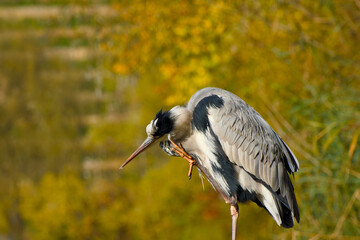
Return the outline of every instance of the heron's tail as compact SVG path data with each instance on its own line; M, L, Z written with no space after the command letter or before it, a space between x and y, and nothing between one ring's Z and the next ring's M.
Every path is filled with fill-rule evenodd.
M297 201L295 195L293 186L290 179L289 175L286 174L284 177L285 177L285 181L287 186L283 190L283 192L280 197L278 193L277 196L281 198L285 203L287 210L284 210L284 214L286 214L286 216L290 216L292 224L285 224L288 223L289 222L285 216L283 221L284 225L280 226L287 227L292 227L293 225L293 218L294 216L298 223L300 220L300 216ZM288 214L287 211L291 211Z
M294 216L298 223L300 219L299 214L298 206L296 200L293 187L291 183L290 179L288 179L290 184L284 189L284 193L280 194L280 190L277 192L272 191L272 189L268 187L268 188L263 185L262 194L257 196L257 198L255 201L258 205L265 208L274 219L277 223L279 225L285 228L290 228L294 226Z
M276 197L274 197L281 220L281 222L280 226L284 227L285 228L290 228L294 226L293 214L288 204L282 200Z

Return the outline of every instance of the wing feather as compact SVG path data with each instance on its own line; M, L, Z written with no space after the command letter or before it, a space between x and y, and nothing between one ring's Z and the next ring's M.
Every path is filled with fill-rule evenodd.
M272 185L274 189L278 189L279 187L278 183L280 182L276 179L278 179L278 172L277 168L275 164L272 164L271 167L271 185Z
M224 106L220 108L213 108L209 109L209 122L214 132L218 137L220 142L224 149L226 155L229 156L229 160L262 181L269 185L275 193L280 189L280 194L285 198L291 196L286 196L286 188L291 188L291 181L287 180L286 171L290 173L297 171L299 167L298 162L288 146L283 141L257 112L238 97L221 96L224 101ZM224 147L228 145L233 147ZM293 201L291 198L287 200Z
M254 175L257 176L259 175L259 165L260 161L259 157L260 159L259 149L257 149L257 151L255 155L254 159L253 163L254 161Z
M266 166L274 162L279 163L285 160L287 165L289 167L288 172L295 172L298 168L298 164L294 155L284 142L281 139L263 119L257 112L240 99L236 101L224 97L224 107L220 108L213 108L209 110L210 117L209 118L211 125L216 135L218 135L221 143L225 142L242 150L250 162L246 163L239 158L240 154L229 160L237 164L249 166L251 168L245 170L250 172L260 179L265 179L267 184L271 186L272 180L266 175L271 175L271 171ZM254 160L260 161L259 167L255 167ZM260 171L264 167L260 165L265 165L265 169ZM225 153L228 155L233 155L228 152ZM260 174L256 174L258 171L254 169L258 169ZM255 156L260 155L259 158ZM232 148L232 151L236 150Z
M239 147L241 147L246 138L245 137L245 136L240 133L242 132L238 133L239 137L239 139L235 142L235 146L239 149L242 149Z

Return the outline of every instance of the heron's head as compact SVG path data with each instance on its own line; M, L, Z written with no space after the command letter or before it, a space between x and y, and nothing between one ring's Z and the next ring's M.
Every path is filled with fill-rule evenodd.
M190 130L190 119L191 119L189 111L184 107L176 106L168 111L163 112L161 109L157 114L154 119L150 121L146 128L146 132L148 136L146 139L130 157L125 161L121 167L122 168L139 154L151 145L157 140L163 137L168 135L175 141L179 140L184 139Z
M164 112L163 113L161 109L156 115L154 119L147 125L146 130L148 137L155 140L160 138L166 134L168 134L173 130L174 124L174 120L172 114L171 116L171 111L166 111Z

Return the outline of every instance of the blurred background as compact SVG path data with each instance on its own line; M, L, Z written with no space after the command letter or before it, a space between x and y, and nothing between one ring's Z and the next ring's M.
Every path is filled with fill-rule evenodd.
M123 170L118 170L121 164L146 137L145 127L158 110L185 103L198 89L208 86L220 87L233 92L245 100L259 112L292 148L300 162L300 170L293 180L300 208L301 220L293 229L286 230L279 227L266 211L251 203L240 206L238 236L244 239L359 239L360 235L360 30L360 0L295 0L247 0L232 2L205 0L187 1L145 0L0 0L0 239L217 239L231 239L231 219L228 207L206 180L203 184L195 171L192 181L187 179L188 164L184 159L168 157L156 146L141 155Z

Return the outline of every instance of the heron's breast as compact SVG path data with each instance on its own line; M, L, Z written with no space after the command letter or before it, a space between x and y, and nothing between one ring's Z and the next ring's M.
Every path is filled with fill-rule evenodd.
M228 171L230 168L224 167L225 162L224 161L218 153L217 155L216 147L212 139L203 134L195 134L182 144L186 151L197 158L197 164L201 164L200 169L207 172L206 176L216 189L224 194L228 197L231 197L236 191L237 187L236 176L235 178L236 173ZM230 164L227 161L226 164Z

